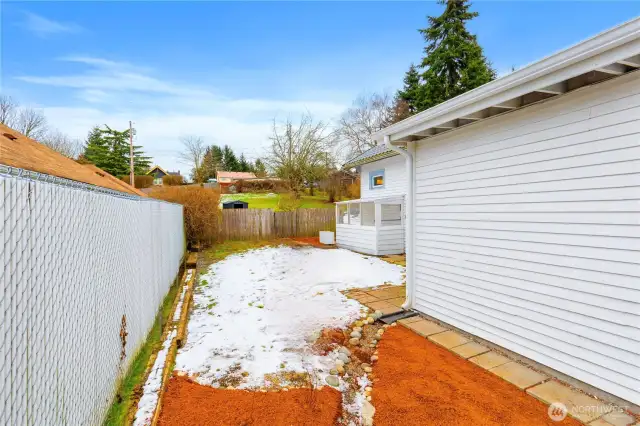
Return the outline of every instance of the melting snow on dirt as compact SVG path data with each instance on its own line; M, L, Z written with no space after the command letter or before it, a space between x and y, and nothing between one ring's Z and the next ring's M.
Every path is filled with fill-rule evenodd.
M203 275L194 296L194 307L188 326L188 342L177 354L176 369L196 377L201 384L214 384L229 371L244 371L240 387L252 387L267 386L263 375L282 371L309 372L320 385L334 366L334 357L315 354L311 349L311 344L324 328L343 328L360 317L362 306L356 301L347 298L338 291L386 284L402 284L403 268L375 258L340 249L296 248L283 246L259 249L232 256L211 266L207 274Z

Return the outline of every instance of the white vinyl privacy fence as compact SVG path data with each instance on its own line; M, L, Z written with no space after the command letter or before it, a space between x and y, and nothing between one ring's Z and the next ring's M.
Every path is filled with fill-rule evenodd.
M154 322L159 306L178 272L184 251L183 206L133 196L0 166L0 273L0 425L94 425L102 423L118 383Z

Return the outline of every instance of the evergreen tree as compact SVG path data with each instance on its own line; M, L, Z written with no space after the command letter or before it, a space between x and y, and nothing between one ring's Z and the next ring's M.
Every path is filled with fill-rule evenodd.
M244 172L251 172L252 168L252 167L251 163L247 161L243 153L242 153L239 159L239 171Z
M102 169L107 165L109 154L109 148L106 142L103 138L99 127L94 126L87 137L84 153L82 155L83 159L90 163L91 163Z
M478 12L469 12L470 4L467 0L440 0L439 3L445 6L445 11L439 17L429 17L429 27L419 30L427 43L424 51L425 55L419 67L424 70L421 76L423 83L419 98L414 106L419 111L425 110L484 84L494 79L496 75L478 43L476 37L469 32L466 27L466 22L478 16ZM415 76L408 73L406 80L411 84Z
M233 151L229 145L225 145L223 149L223 162L225 171L240 171L240 167L239 162Z
M419 111L419 103L422 90L420 75L415 65L411 64L410 68L406 73L404 79L404 84L402 89L398 91L396 98L396 109L404 109L405 114L412 115ZM405 108L398 107L403 101Z
M115 130L106 125L104 130L95 126L88 135L87 142L83 156L84 158L98 167L115 176L120 176L129 174L130 170L130 160L129 129L122 131ZM141 146L133 145L134 163L134 173L139 175L144 174L148 171L150 164L150 157L145 156Z
M259 159L259 158L255 160L254 168L254 172L257 178L265 178L267 175L266 167L264 163L261 159Z

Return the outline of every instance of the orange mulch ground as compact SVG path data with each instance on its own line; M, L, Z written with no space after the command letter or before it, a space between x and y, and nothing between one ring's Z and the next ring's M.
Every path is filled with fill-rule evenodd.
M228 426L251 425L277 426L282 425L335 425L341 413L341 393L326 386L319 390L303 389L292 389L288 391L272 392L253 392L241 390L223 390L197 384L184 377L176 377L170 379L165 392L158 425L167 426L191 425L207 426L230 425Z
M372 395L375 408L374 424L378 426L393 425L501 425L580 425L581 423L567 417L563 422L554 422L547 416L548 407L511 384L468 361L402 327L388 328L378 347L380 360L373 366L375 376Z
M310 245L315 247L324 248L335 248L335 246L329 245L321 244L319 240L319 237L294 237L290 239L292 240L303 245Z

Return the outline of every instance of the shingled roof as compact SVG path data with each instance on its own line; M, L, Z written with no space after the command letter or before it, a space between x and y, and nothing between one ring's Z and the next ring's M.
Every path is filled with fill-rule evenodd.
M142 192L121 181L93 165L89 166L82 165L71 159L66 157L44 145L35 141L0 123L0 164L21 169L32 171L67 179L134 195L147 196Z

